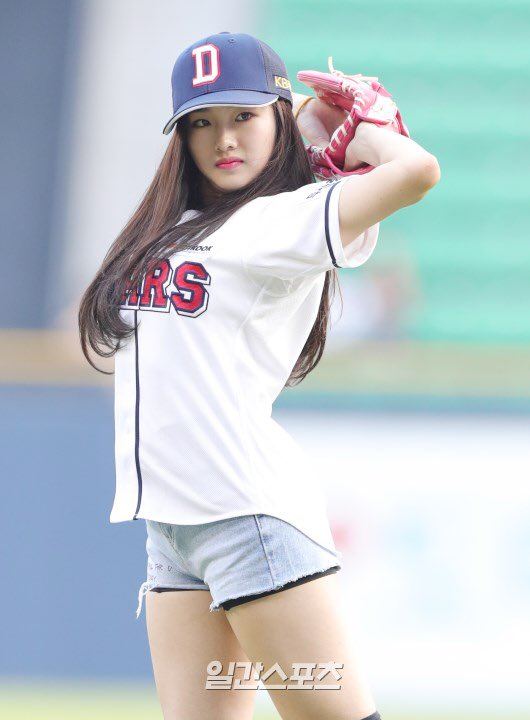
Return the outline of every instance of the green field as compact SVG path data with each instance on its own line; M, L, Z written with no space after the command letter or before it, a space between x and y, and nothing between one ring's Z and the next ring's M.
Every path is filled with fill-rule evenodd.
M15 681L9 683L5 681L0 686L0 717L9 720L96 720L161 720L162 716L153 686L142 683L108 683L82 682L57 684ZM507 715L503 713L471 713L465 712L461 714L443 713L407 713L393 712L385 707L383 720L499 720ZM257 711L253 720L279 720L279 715ZM522 720L529 715L508 712L511 720Z

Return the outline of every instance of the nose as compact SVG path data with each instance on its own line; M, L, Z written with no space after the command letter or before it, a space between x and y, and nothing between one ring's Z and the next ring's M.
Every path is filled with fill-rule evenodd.
M233 128L228 126L226 127L220 127L216 140L216 149L220 152L225 152L228 150L233 149L237 146L237 142L235 138Z

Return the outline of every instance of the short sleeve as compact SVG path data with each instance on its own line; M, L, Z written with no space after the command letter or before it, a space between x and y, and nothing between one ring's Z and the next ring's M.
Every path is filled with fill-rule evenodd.
M374 251L379 233L379 223L369 228L344 248L340 236L338 207L341 189L348 177L303 185L295 191L279 193L273 196L257 198L248 204L248 214L245 218L245 234L242 251L243 262L248 273L255 276L276 277L287 282L316 275L334 268L353 268L362 265Z

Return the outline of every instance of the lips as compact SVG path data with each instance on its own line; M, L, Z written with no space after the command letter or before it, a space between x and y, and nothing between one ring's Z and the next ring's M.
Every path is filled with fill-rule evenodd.
M243 162L240 158L234 157L228 157L216 162L216 166L220 168L227 168L236 167Z

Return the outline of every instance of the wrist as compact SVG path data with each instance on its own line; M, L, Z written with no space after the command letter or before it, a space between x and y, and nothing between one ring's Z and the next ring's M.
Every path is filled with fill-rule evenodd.
M355 155L365 162L373 166L377 166L398 159L410 159L425 154L425 150L411 139L394 131L387 127L378 125L370 122L362 121L356 129L355 136L350 144L354 144Z
M302 110L309 102L314 96L310 95L306 95L297 93L292 93L293 99L293 106L292 110L295 120L297 120L299 115Z

